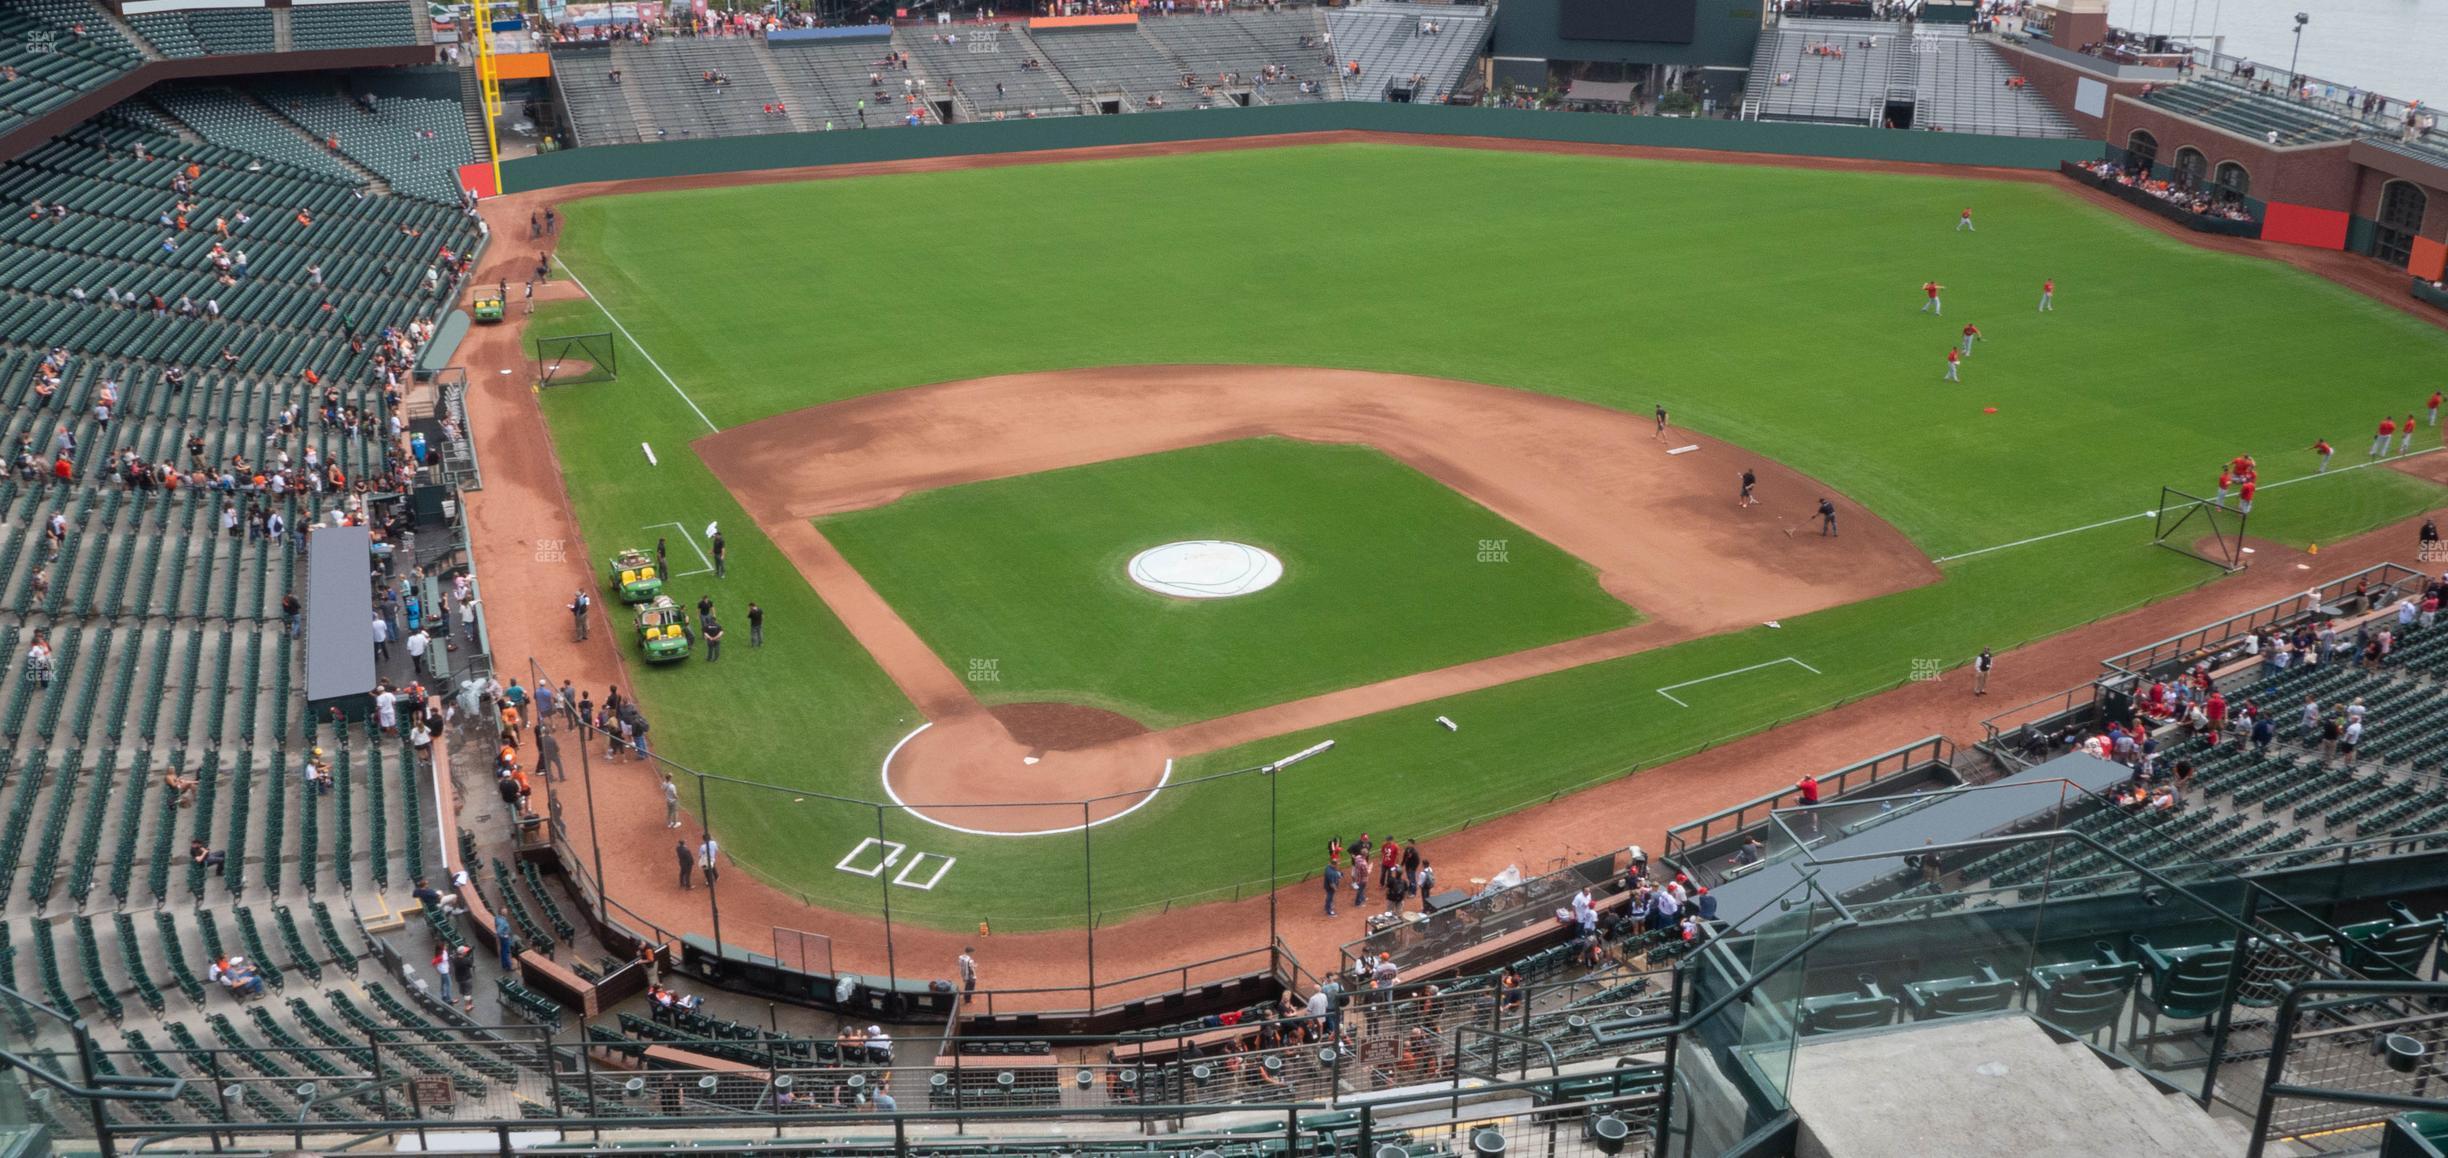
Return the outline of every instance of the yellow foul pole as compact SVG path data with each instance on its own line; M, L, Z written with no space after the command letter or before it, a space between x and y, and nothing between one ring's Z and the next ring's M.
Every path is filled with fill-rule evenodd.
M471 7L475 29L476 63L495 193L503 192L497 122L502 110L502 102L492 34L492 5L489 0L480 0Z

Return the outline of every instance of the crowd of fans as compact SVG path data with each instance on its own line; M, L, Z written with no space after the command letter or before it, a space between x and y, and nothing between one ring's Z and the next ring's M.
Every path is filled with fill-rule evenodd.
M2200 216L2233 221L2252 221L2253 216L2240 200L2222 196L2220 190L2203 188L2183 182L2167 180L2151 176L2146 168L2104 160L2083 163L2080 168L2103 180L2131 188L2186 211Z

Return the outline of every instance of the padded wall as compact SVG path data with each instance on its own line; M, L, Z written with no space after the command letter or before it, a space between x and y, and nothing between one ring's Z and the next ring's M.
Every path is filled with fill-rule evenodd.
M591 182L950 156L1340 131L1456 135L1868 159L1912 163L2054 169L2063 161L2098 159L2102 146L2095 140L2017 138L1952 133L1882 132L1851 126L1580 114L1398 103L1332 101L1232 109L1050 118L857 132L814 132L598 146L557 151L502 162L504 193Z
M2266 204L2261 236L2265 240L2342 251L2346 245L2350 213L2272 201Z
M2427 281L2439 281L2448 270L2448 243L2418 236L2413 242L2410 259L2407 267L2409 274Z

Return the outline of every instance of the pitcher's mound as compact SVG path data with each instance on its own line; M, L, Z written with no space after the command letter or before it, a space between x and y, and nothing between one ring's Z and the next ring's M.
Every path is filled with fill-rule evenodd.
M1033 751L1072 750L1145 734L1150 730L1138 722L1119 713L1073 704L1049 702L1004 705L990 708L989 713L1008 731L1013 740Z

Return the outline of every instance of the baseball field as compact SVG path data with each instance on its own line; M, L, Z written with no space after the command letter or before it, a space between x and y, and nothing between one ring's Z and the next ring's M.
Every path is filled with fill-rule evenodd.
M2254 539L2301 547L2405 517L2439 502L2439 487L2365 458L2371 427L2427 398L2448 345L2443 332L2280 263L2198 249L2040 182L1353 143L593 197L568 204L558 258L592 299L540 308L529 336L615 330L619 379L545 391L542 404L590 556L669 538L674 596L712 595L730 632L720 661L628 668L663 755L721 776L704 797L729 852L756 875L823 905L957 927L1056 928L1261 889L1270 874L1305 875L1330 834L1432 835L2208 582L2221 571L2149 541L2162 485L2205 494L2228 457L2258 456ZM1257 545L1282 560L1281 580L1235 599L1179 599L1133 585L1125 565L1147 547L1210 538ZM1328 739L1335 749L1270 783L1228 774ZM1958 384L1939 380L1965 322L1982 331ZM727 574L699 555L707 522L724 529ZM2321 477L2308 447L2324 436L2344 452ZM766 643L747 647L746 603L765 609ZM1945 285L1943 318L1919 312L1926 281ZM1736 505L1743 470L1759 475L1759 506ZM1839 539L1812 517L1823 496L1839 511Z

